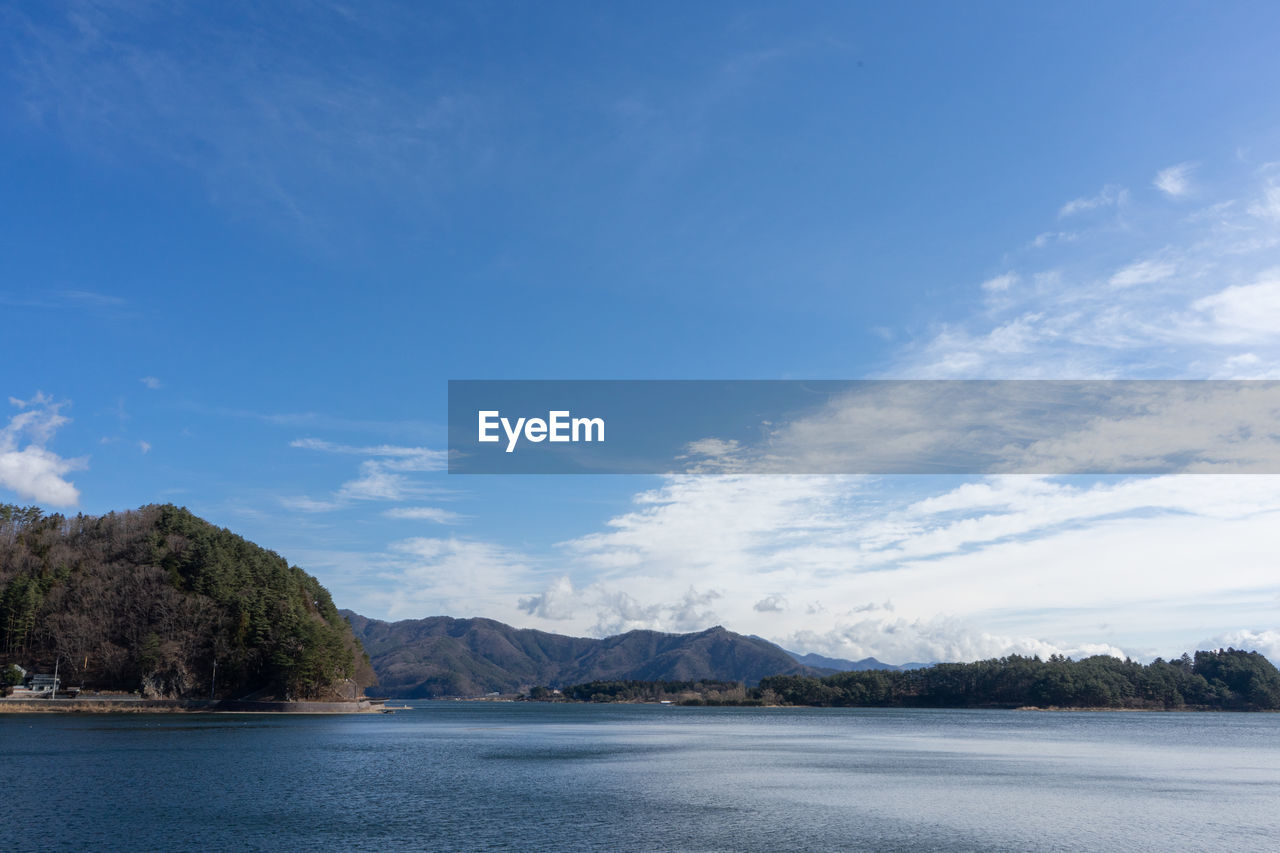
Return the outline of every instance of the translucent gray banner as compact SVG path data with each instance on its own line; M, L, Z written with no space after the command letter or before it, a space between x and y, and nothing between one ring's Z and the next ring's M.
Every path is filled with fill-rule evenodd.
M890 380L810 381L519 381L457 380L449 381L449 472L457 474L662 474L666 473L859 474L1280 474L1280 382L1219 380L1047 381Z

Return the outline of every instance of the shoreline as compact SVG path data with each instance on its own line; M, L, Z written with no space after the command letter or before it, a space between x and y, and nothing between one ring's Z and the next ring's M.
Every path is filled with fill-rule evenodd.
M1061 712L1086 712L1147 713L1215 713L1248 714L1280 713L1277 709L1257 709L1225 708L1209 706L1149 707L999 705L975 706L863 705L834 705L766 704L722 702L713 703L681 702L660 703L649 700L621 700L613 702L600 702L565 700L522 700L527 702L549 705L648 705L675 708L735 708L786 709L876 710L962 711ZM449 700L440 699L426 701L471 701L457 699Z
M350 701L331 702L315 701L271 702L228 700L110 699L82 699L0 698L0 714L59 714L159 713L168 714L207 713L319 715L384 713L383 700L362 699Z

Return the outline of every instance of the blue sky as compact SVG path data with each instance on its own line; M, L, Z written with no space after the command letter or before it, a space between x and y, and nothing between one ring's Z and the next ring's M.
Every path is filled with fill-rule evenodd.
M652 4L627 10L591 4L174 4L114 3L8 4L0 12L0 312L3 334L0 499L92 513L170 500L279 551L329 584L339 603L373 616L483 615L553 631L599 634L638 626L685 631L718 623L818 652L889 659L962 659L1013 650L1169 654L1215 640L1280 652L1274 561L1280 486L1268 477L962 481L840 478L448 477L441 469L448 378L1240 378L1280 376L1280 124L1274 107L1280 10L1273 4L786 4Z

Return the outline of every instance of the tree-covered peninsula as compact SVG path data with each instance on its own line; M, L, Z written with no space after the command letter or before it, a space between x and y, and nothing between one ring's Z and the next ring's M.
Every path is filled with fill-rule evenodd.
M324 699L352 698L373 681L373 672L357 640L320 582L278 555L173 505L155 505L100 516L45 514L38 508L0 505L0 670L12 664L51 673L56 665L65 684L93 688L137 690L152 698L208 698L215 684L218 699L256 694L259 698Z
M833 707L1010 708L1018 707L1171 710L1280 710L1280 672L1260 653L1230 649L1198 652L1167 661L1158 658L1147 664L1100 655L1076 661L1058 655L1045 660L1017 655L971 663L945 663L908 671L874 670L845 672L819 678L797 675L779 675L762 678L757 688L719 682L596 682L568 687L556 693L543 689L530 694L530 698L604 702L660 700L699 705L784 705Z

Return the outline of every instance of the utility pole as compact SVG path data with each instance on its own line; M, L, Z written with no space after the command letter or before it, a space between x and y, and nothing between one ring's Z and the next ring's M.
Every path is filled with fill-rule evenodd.
M50 695L51 701L56 698L56 694L58 690L59 682L58 674L60 662L60 655L57 655L55 662L55 670L52 688Z

